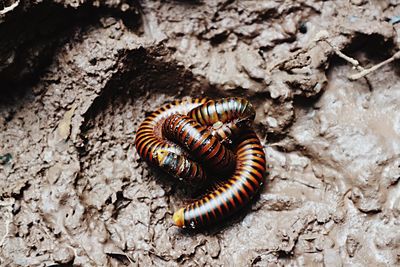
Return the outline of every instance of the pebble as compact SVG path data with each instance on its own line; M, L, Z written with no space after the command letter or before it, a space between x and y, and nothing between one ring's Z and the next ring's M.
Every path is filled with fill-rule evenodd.
M70 248L64 247L63 247L56 249L56 250L53 255L54 261L60 264L65 264L69 263L73 261L75 257L73 250Z

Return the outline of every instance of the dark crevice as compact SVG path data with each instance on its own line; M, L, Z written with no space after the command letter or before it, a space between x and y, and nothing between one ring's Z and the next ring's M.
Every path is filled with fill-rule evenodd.
M179 4L194 5L202 5L204 4L202 0L170 0L173 2Z
M125 52L126 54L121 55L122 67L108 83L102 91L100 96L95 99L90 108L84 115L85 121L89 121L91 118L95 118L107 106L116 102L124 103L129 99L135 99L146 94L146 92L150 92L154 94L163 93L171 95L175 95L189 83L192 79L191 73L185 70L182 66L178 66L176 62L168 62L163 59L166 53L170 53L162 46L151 49L140 48L136 50ZM83 124L81 128L82 132L86 132L91 125Z
M323 94L324 90L321 90L321 91L314 95L308 97L304 95L301 95L297 94L293 96L293 104L294 108L302 108L304 109L313 108L315 103L320 99Z
M376 64L390 57L393 53L395 46L393 39L385 40L384 36L377 34L367 35L361 34L357 34L347 47L342 52L348 56L352 57L358 60L366 68L368 63ZM308 97L304 95L294 95L293 100L293 104L295 108L312 108L322 95L325 90L321 90L318 94ZM348 65L349 63L336 55L337 54L332 54L329 59L329 67L326 72L326 76L329 77L332 70L338 66L343 65Z
M357 34L354 38L349 45L344 48L342 52L346 55L355 59L359 61L361 65L365 68L383 61L392 56L395 51L396 45L393 39L385 40L384 36L377 34L367 35L361 34ZM347 65L351 65L350 63L341 58L335 54L332 54L329 59L329 67L326 72L328 78L332 70L338 66ZM395 65L399 63L394 63Z
M184 90L189 95L199 95L199 87L203 86L197 83L191 72L187 70L176 62L168 60L171 52L162 45L149 48L140 48L128 51L121 51L119 57L119 66L114 75L104 87L99 96L93 102L87 112L83 114L84 121L80 128L80 137L76 145L82 163L89 152L90 140L88 136L96 123L108 107L118 105L131 105L136 103L135 100L148 94L162 94L180 97L180 93ZM177 183L169 178L163 173L155 174L162 183L168 185ZM81 163L81 170L85 169ZM151 168L151 171L158 172ZM76 178L77 182L81 177Z
M350 43L342 52L349 56L355 56L360 53L365 54L368 59L374 62L380 62L386 59L392 55L395 47L396 47L395 40L393 39L387 39L382 35L376 33L369 35L361 34L357 34Z
M132 10L122 11L104 6L98 7L88 4L83 4L77 9L49 2L44 2L34 7L30 8L28 13L18 8L8 16L6 21L0 25L0 52L3 56L0 60L0 79L2 83L0 90L0 99L8 98L23 94L27 87L38 82L41 75L45 72L47 67L52 63L58 48L72 38L78 30L83 29L98 22L100 18L109 16L119 18L123 21L129 29L136 31L141 24L139 15Z

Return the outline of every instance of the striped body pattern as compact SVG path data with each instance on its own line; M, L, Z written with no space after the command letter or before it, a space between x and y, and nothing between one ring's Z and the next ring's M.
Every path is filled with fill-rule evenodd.
M159 167L169 174L189 183L203 183L206 179L206 175L202 166L189 158L187 153L180 147L164 138L163 137L161 131L162 125L166 118L167 118L173 114L186 114L194 108L207 102L208 99L204 98L185 98L165 105L152 113L142 122L136 134L135 145L137 151L141 158L151 164Z
M178 143L191 152L191 154L196 160L212 170L218 172L227 172L232 171L235 165L235 157L233 153L220 143L217 137L213 136L207 127L200 125L199 123L187 116L179 114L174 114L167 118L163 123L162 132L165 137Z
M203 183L207 180L215 182L215 189L198 200L174 213L173 219L176 226L195 228L212 224L230 215L247 204L259 190L264 181L266 170L265 154L259 139L251 127L256 112L250 102L243 98L231 97L218 100L198 99L187 98L165 105L148 116L140 126L137 132L135 143L139 155L148 162L159 167L171 175L194 184ZM229 178L222 179L216 174L229 174Z
M241 132L240 138L235 141L234 151L237 157L236 162L236 169L231 178L224 182L212 192L184 208L179 209L173 216L174 223L180 227L186 227L195 228L205 226L216 222L225 218L244 206L252 199L263 184L266 172L266 163L265 154L259 139L253 130L247 129Z
M218 100L210 100L203 104L191 110L188 115L190 117L201 124L207 126L211 126L211 133L223 142L232 143L232 137L237 135L241 128L251 125L255 117L255 110L249 101L243 98L231 97Z

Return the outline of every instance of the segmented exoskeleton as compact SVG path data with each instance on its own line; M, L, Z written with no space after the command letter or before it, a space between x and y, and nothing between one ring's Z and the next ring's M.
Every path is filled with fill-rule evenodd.
M151 164L159 167L168 173L185 181L193 183L201 183L205 181L206 175L202 166L198 163L190 159L187 153L180 147L164 138L161 132L162 124L166 118L173 114L186 114L194 108L207 102L208 98L190 98L188 97L181 100L177 100L171 103L165 105L150 114L140 125L136 134L135 145L140 157Z
M219 138L223 142L231 143L232 142L231 138L237 135L240 129L251 125L255 117L255 110L249 101L244 98L232 97L215 100L210 100L203 104L191 110L187 115L203 125L211 127L212 134Z
M249 101L242 98L226 98L216 101L205 98L190 98L188 97L165 105L150 114L140 125L136 135L135 145L140 157L144 159L148 162L159 167L173 176L178 177L182 180L192 183L204 183L207 178L205 170L197 161L205 162L205 165L219 173L226 173L233 169L235 162L234 157L230 151L220 144L216 142L216 136L223 142L231 143L231 136L237 133L238 129L247 124L251 123L255 116L255 112ZM210 155L203 149L193 156L192 152L188 153L179 146L167 140L163 135L161 130L164 122L169 116L177 114L188 114L192 118L203 126L207 126L213 136L210 136L209 132L202 128L202 135L194 137L194 140L204 140L204 144L198 142L193 143L194 147L204 147L212 149ZM181 142L181 145L190 151L188 146ZM181 133L188 138L191 136L184 132ZM195 128L189 133L194 134ZM169 135L175 135L174 130ZM217 157L210 157L217 153ZM197 128L202 127L198 124Z
M180 227L189 227L194 228L209 225L225 218L246 205L255 195L263 184L266 172L266 165L265 154L259 139L253 130L249 128L240 132L240 135L234 143L234 152L237 158L235 171L231 178L219 185L215 190L198 200L184 208L179 209L173 216L174 223Z
M216 171L218 173L226 173L233 170L235 163L235 157L231 151L221 144L217 137L213 136L206 126L203 126L194 120L187 116L179 114L175 114L170 116L164 121L162 129L163 136L171 140L176 142L188 150L194 158L212 171Z
M203 181L207 178L205 172L213 169L220 172L236 165L234 172L229 179L219 183L216 189L188 206L177 211L172 218L178 227L197 227L211 224L228 216L245 205L252 199L263 183L266 171L265 155L259 139L250 127L255 115L255 111L250 102L242 98L231 97L219 100L195 99L188 98L182 101L176 101L172 104L167 104L147 117L139 128L135 142L139 155L146 160L162 168L172 175L193 181ZM220 142L231 144L232 139L235 158ZM164 139L166 138L178 142L190 155L186 154L184 150ZM219 181L219 177L209 177L212 178ZM204 164L205 170L199 163Z

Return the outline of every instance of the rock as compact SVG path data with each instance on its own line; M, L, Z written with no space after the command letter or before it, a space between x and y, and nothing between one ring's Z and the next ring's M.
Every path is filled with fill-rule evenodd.
M360 243L359 242L356 237L357 236L349 235L346 240L346 250L349 256L352 257L354 256L358 248Z
M54 261L60 264L66 264L70 263L74 260L75 256L73 249L68 247L63 247L56 249L53 254L53 257Z

